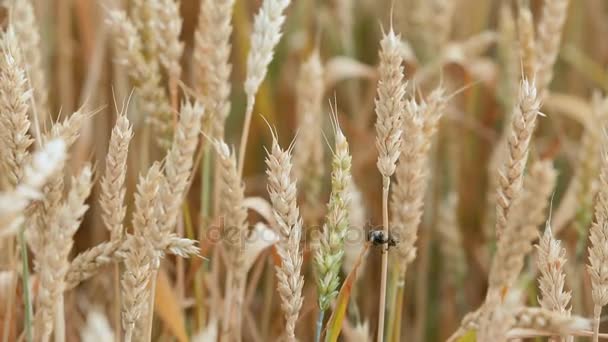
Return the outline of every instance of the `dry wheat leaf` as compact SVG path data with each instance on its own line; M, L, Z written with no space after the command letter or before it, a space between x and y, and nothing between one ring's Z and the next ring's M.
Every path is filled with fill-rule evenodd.
M345 317L352 288L357 277L356 274L369 247L369 242L362 249L352 270L346 278L341 288L337 298L335 308L327 324L326 329L327 330L325 338L325 342L336 342L342 329L342 324Z

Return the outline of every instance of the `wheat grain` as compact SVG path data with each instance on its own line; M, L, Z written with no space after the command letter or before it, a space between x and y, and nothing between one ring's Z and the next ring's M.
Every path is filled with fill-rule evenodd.
M281 265L275 268L278 281L278 289L281 299L281 305L286 321L286 336L289 341L295 341L295 326L303 302L302 291L304 279L301 273L303 258L300 248L300 241L302 233L302 222L297 205L296 183L291 175L292 167L291 150L282 150L278 144L276 135L273 134L273 139L271 151L267 151L266 164L267 164L268 190L273 209L273 215L277 223L277 227L281 239L276 246L277 252L281 260Z

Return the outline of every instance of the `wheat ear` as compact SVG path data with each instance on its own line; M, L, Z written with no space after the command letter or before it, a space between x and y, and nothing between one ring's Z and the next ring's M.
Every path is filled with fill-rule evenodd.
M571 292L564 289L566 275L563 268L566 264L566 252L565 248L561 247L561 241L554 239L549 220L547 222L544 233L543 233L537 246L538 259L537 264L540 271L540 276L538 280L541 294L539 301L540 306L545 309L568 315L570 314L569 304L571 297Z
M259 11L254 18L253 28L250 39L250 48L247 59L247 73L244 88L247 99L245 117L240 144L239 153L239 161L238 165L239 175L242 176L251 119L255 102L255 97L258 90L267 73L268 66L273 58L274 50L282 35L281 30L286 17L283 13L290 4L291 0L264 0Z
M592 293L592 297L594 305L594 341L598 341L598 334L601 310L608 302L608 271L604 266L608 261L608 160L608 137L606 132L604 132L601 156L601 169L598 181L599 185L594 212L594 220L591 226L589 238L591 244L588 249L589 255L589 261L588 270L591 277Z
M499 186L497 190L496 219L495 230L498 237L507 226L509 212L514 199L520 194L522 186L523 175L527 160L531 138L536 124L536 120L539 113L540 103L534 83L524 79L521 83L520 87L518 103L515 107L511 119L511 126L508 132L507 144L508 154L505 159L503 164L499 170Z
M166 158L165 172L167 185L163 192L163 200L164 214L161 219L160 226L160 230L166 232L173 232L180 212L180 207L187 192L194 161L194 156L198 143L202 118L204 111L204 107L197 102L192 103L188 102L183 102L181 108L179 122L176 129L171 147Z
M154 247L148 236L157 229L158 221L158 193L162 176L159 166L156 162L150 168L145 177L140 176L135 197L135 211L133 217L134 234L129 240L129 245L124 262L125 268L121 282L123 303L122 319L125 332L124 341L130 342L132 338L142 338L144 333L140 328L141 319L146 317L148 310L154 310L148 306L150 294L149 284L151 280L154 258Z
M350 194L351 176L350 172L351 160L348 143L335 118L335 147L332 165L331 185L332 189L328 206L328 211L325 224L323 226L320 238L320 245L315 254L314 260L317 276L318 302L320 311L317 326L316 337L318 342L321 333L324 313L331 305L333 301L337 296L340 279L339 275L344 256L344 242L349 224Z
M102 220L111 234L111 240L115 241L122 239L123 231L123 223L126 213L126 207L124 203L125 193L125 183L127 164L127 159L129 143L133 135L132 129L128 120L125 115L120 115L117 120L115 126L112 131L106 160L105 173L101 180L100 205L102 209Z
M296 84L296 111L298 123L298 141L294 148L294 175L299 181L298 186L305 197L302 207L302 212L305 222L312 224L315 217L315 208L318 208L318 199L321 193L324 168L324 153L322 133L322 99L324 91L323 69L318 51L315 49L301 67Z
M141 99L140 104L144 113L149 115L147 118L159 134L157 141L164 147L168 146L172 130L173 112L166 93L161 84L161 74L157 60L145 55L145 47L149 46L140 34L131 19L129 19L124 11L112 10L108 14L108 22L112 30L117 62L126 66L129 78L134 85Z
M539 93L543 97L553 77L553 67L557 58L559 51L562 33L566 18L569 0L545 0L541 19L538 25L538 31L536 53L538 60L537 76Z
M273 141L271 150L267 152L266 158L268 182L268 191L272 205L274 218L276 219L280 240L276 246L278 254L281 260L281 265L276 267L276 274L278 281L278 290L282 302L281 306L286 320L286 336L289 341L295 341L295 327L303 301L302 292L304 279L301 273L303 258L300 248L300 241L302 233L303 225L297 204L296 182L291 175L292 169L291 150L282 150L277 141L277 137L273 133Z
M108 151L106 158L105 173L101 180L100 186L101 188L99 199L100 206L102 211L101 218L110 233L110 240L113 242L122 241L124 228L123 223L126 213L127 208L124 202L126 189L125 185L125 181L127 170L127 160L129 144L133 134L132 129L128 120L124 114L120 114L117 119L111 134ZM120 269L119 263L115 263L113 269L114 303L114 323L117 330L117 335L120 334Z
M34 120L38 122L38 125L42 125L48 112L48 94L49 90L46 81L46 77L43 65L40 31L33 5L31 0L9 0L4 3L9 12L11 25L14 29L15 34L22 55L27 77L30 83L29 87L33 89L35 102Z
M13 233L24 220L24 212L27 206L33 201L42 200L43 196L43 186L47 183L48 179L62 168L66 157L65 144L61 139L52 140L43 145L42 149L33 154L30 162L24 167L22 180L21 183L8 193L0 193L0 236L6 233Z
M385 235L389 235L388 199L390 188L390 178L395 171L400 152L402 127L403 98L405 93L405 86L401 55L399 51L400 40L391 27L390 31L384 35L380 43L379 63L379 79L377 89L377 97L375 101L375 111L377 116L376 125L376 145L378 152L377 166L383 180L383 231ZM386 249L382 256L381 277L379 307L378 330L378 341L383 341L384 320L386 301L386 284L388 272L388 254Z
M7 174L8 182L13 188L22 180L24 168L28 161L29 157L28 149L33 141L29 136L30 122L27 114L32 93L28 86L25 72L19 62L20 58L15 33L10 26L0 39L0 46L2 53L0 60L0 97L0 137L3 147L1 152L3 168Z
M72 186L65 200L57 210L51 220L46 233L48 240L42 249L34 252L38 261L36 268L40 283L40 291L37 298L38 304L36 313L35 334L41 341L48 341L54 322L55 328L55 339L59 341L65 340L65 322L63 304L63 293L65 289L65 279L68 269L68 256L73 243L72 237L80 225L82 218L89 206L84 203L90 192L92 174L90 166L85 166L78 177L72 179Z
M518 27L519 45L520 55L523 66L523 76L528 79L535 79L537 68L537 53L535 43L535 37L533 17L529 7L520 2L518 18Z
M525 256L532 250L532 242L537 236L537 228L544 220L544 212L548 204L549 198L554 188L557 174L550 161L539 161L531 166L529 175L526 179L526 190L518 197L513 206L513 213L503 233L499 238L496 252L492 260L489 276L489 285L483 310L480 329L483 333L483 340L490 338L498 338L506 333L505 329L511 320L511 308L500 299L508 294L523 266Z
M198 25L195 32L193 57L194 63L194 71L195 88L199 97L207 110L207 114L204 119L203 129L209 136L221 140L224 136L224 128L225 122L230 112L231 104L229 100L231 91L230 78L232 67L230 60L232 25L231 21L235 0L203 0L201 4L198 19Z
M454 287L458 286L466 271L467 262L457 215L458 195L454 192L450 192L441 205L438 215L438 220L436 229L440 243L439 248L442 258L445 273L447 278Z
M241 340L240 325L242 318L242 292L245 286L246 275L244 255L245 241L247 233L247 210L244 204L244 185L238 175L235 153L222 141L215 143L216 152L219 158L221 190L220 195L220 215L224 218L223 239L227 253L228 265L223 326L223 335L229 335L229 323L232 316L232 308L237 315L237 325L233 335L237 340Z

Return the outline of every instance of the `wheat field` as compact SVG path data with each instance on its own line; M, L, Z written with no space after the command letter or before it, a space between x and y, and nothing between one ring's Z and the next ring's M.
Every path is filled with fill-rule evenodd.
M413 342L596 341L608 339L608 231L608 4L607 0L0 0L0 342L21 341L172 341L183 342L246 341Z

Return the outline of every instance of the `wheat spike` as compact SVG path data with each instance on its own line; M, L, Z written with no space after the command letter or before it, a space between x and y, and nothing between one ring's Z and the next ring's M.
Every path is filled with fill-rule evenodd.
M124 261L125 269L121 282L123 303L122 318L125 335L125 341L130 342L131 338L141 336L138 324L151 308L148 307L150 292L148 285L151 281L152 269L156 267L154 257L154 248L149 236L153 231L158 229L158 197L161 175L159 164L155 163L150 167L145 177L140 176L135 197L135 211L133 217L134 234L129 240L129 246Z
M245 154L252 114L255 102L255 96L262 82L266 76L269 65L273 58L274 50L282 35L281 30L283 24L285 20L284 12L291 2L290 0L264 0L259 10L254 19L253 28L250 38L250 49L247 58L247 70L244 88L247 99L245 118L239 150L239 175L242 175L243 171Z
M405 93L405 83L403 79L403 68L401 65L403 61L399 51L399 38L392 29L388 33L384 35L381 41L379 72L379 78L377 90L377 97L375 101L375 111L377 116L376 127L376 146L379 153L377 167L384 178L391 177L395 170L401 147L403 100Z
M439 247L447 279L451 282L452 286L458 286L460 281L466 272L467 262L462 240L462 236L458 220L457 214L458 195L454 192L450 192L447 197L443 202L438 213L438 220L436 229L438 234L439 241L441 241Z
M497 190L496 219L495 231L498 237L505 228L507 224L512 203L521 192L523 176L527 160L531 138L535 127L540 105L535 85L524 79L521 83L518 102L513 111L511 119L511 126L508 132L507 145L508 153L499 171L499 186Z
M299 187L304 194L303 215L307 222L314 217L314 209L318 207L317 203L321 192L324 168L324 153L322 133L322 99L324 91L323 69L318 51L315 49L301 66L296 85L296 109L298 125L298 141L294 148L294 175L299 181Z
M278 280L278 290L282 302L281 306L286 320L286 336L289 341L295 341L295 325L303 302L302 291L304 279L301 273L303 258L300 248L300 241L302 233L302 222L297 205L296 182L291 176L292 166L290 150L282 150L278 144L276 136L273 135L273 141L271 151L267 151L266 159L268 180L268 191L272 205L274 216L281 239L276 247L281 260L281 265L276 267L276 273Z
M546 91L553 77L553 67L558 56L561 40L562 33L566 18L569 0L546 0L543 7L542 16L538 26L538 34L536 44L536 53L538 60L537 76L539 93L542 97Z
M179 122L175 131L172 144L166 158L165 173L167 186L161 189L163 200L164 215L161 218L159 227L162 232L173 232L176 222L180 212L180 207L184 198L186 195L194 161L194 156L198 142L198 137L200 133L201 121L205 109L197 102L192 103L188 102L184 102L181 107Z
M351 164L348 143L340 128L336 126L335 137L335 149L332 164L332 190L328 206L328 211L325 224L323 226L320 238L320 246L315 253L314 263L316 267L319 298L319 306L321 311L327 310L338 294L338 287L340 283L339 275L344 255L344 241L349 224L349 215L350 203L349 194L351 182L350 168Z
M493 258L489 278L489 292L494 291L498 292L507 290L513 285L523 266L524 258L532 249L532 241L537 238L538 226L545 221L545 212L556 181L557 174L551 161L538 161L531 165L529 173L526 178L525 189L514 205L512 218L509 222L498 242L496 254Z
M134 24L124 11L112 10L108 14L108 22L112 30L117 58L117 62L127 67L129 77L141 98L140 105L147 118L158 133L157 141L164 147L168 146L172 130L173 112L166 93L161 84L161 74L157 59L145 55L145 47L149 47L138 31Z
M37 305L35 329L35 336L42 341L48 341L52 329L53 322L55 322L55 337L61 340L65 340L65 332L63 310L63 293L65 289L65 277L69 268L68 258L73 242L72 237L80 225L82 218L89 206L84 203L90 192L92 173L90 166L85 166L78 177L73 178L71 188L65 200L57 210L51 220L46 233L48 240L41 250L34 251L37 261L35 269L39 277L41 286L37 299Z
M203 0L201 4L198 18L198 26L195 32L193 58L195 65L193 70L196 90L199 97L207 110L207 114L204 118L203 130L211 137L218 139L223 139L225 122L230 112L231 104L229 100L231 91L230 78L232 67L230 63L230 52L231 48L230 37L232 33L232 26L231 21L235 0Z
M46 81L46 77L43 65L40 32L33 5L31 0L9 0L4 2L9 12L10 20L10 24L14 29L15 36L20 48L26 73L30 83L30 88L33 89L36 109L36 115L40 118L39 123L42 124L48 112L48 94L49 90Z
M100 183L101 191L99 200L102 211L102 220L111 234L111 240L118 240L122 239L123 231L123 223L126 213L126 207L124 203L125 193L125 182L127 167L127 159L129 143L133 135L132 129L128 120L125 115L120 115L117 120L111 134L108 152L106 158L106 168L105 173Z
M22 182L9 192L0 194L0 227L0 235L4 234L6 230L13 233L17 228L18 224L24 220L23 212L31 202L43 199L43 187L47 182L49 178L62 168L66 158L66 147L64 142L59 139L48 141L42 148L42 149L34 153L29 164L24 167Z
M406 133L401 149L400 161L396 173L396 183L391 198L391 210L394 234L400 242L397 249L400 259L400 277L404 276L408 264L413 261L416 255L415 245L417 238L417 230L421 220L424 197L428 175L428 155L439 120L445 111L446 103L445 96L442 88L437 88L429 97L428 102L423 100L419 103L413 98L406 103L406 108L403 122Z
M158 48L158 60L168 73L169 78L176 81L180 79L181 75L181 66L180 61L184 48L184 43L178 40L182 29L182 20L179 9L179 3L174 0L154 0L148 2L151 9L154 20L150 21L152 30L151 34L156 40L156 44Z
M6 33L2 34L0 41L1 54L0 59L0 95L0 137L3 147L1 152L3 168L7 173L9 184L14 188L22 179L25 165L28 163L29 155L28 149L33 141L29 136L30 122L27 114L32 93L28 85L25 72L20 63L19 51L17 45L16 37L13 29L10 26Z
M541 274L538 280L541 294L539 301L540 306L545 309L568 315L570 312L569 304L571 297L571 293L564 290L565 280L564 266L566 265L566 252L565 248L561 247L561 242L554 238L549 221L547 222L544 233L540 238L539 244L537 245L538 259L537 263Z

